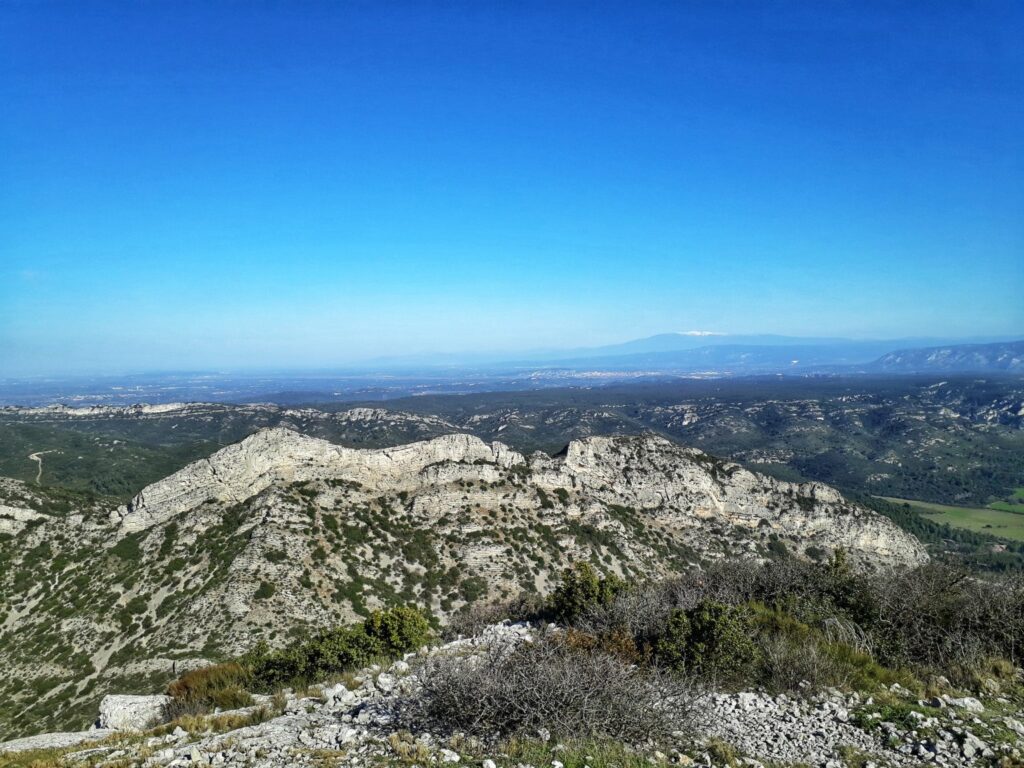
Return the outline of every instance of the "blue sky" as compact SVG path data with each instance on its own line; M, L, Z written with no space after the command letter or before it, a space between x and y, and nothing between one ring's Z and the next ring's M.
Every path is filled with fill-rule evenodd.
M872 337L1024 334L1024 6L1015 2L816 2L472 3L7 2L0 10L0 375L209 367L331 366L375 356L442 351L500 351L609 343L666 331L688 330Z

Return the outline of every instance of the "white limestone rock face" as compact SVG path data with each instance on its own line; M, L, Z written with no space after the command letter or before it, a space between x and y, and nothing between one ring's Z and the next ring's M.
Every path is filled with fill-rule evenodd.
M102 740L116 733L111 730L94 729L90 731L68 732L62 732L42 734L16 739L0 743L0 754L32 751L39 750L63 749Z
M107 695L101 700L97 728L102 730L123 731L143 731L165 722L167 718L167 708L171 700L167 695Z
M198 506L208 500L229 503L241 502L256 495L273 484L330 478L348 479L371 488L396 489L405 486L414 487L417 474L429 465L449 462L472 463L478 461L496 463L506 467L523 462L523 457L500 443L489 446L475 436L455 434L393 448L362 450L344 448L324 440L305 436L286 428L268 428L193 464L146 488L127 505L116 510L111 517L125 534L140 531Z
M386 492L412 495L414 508L428 521L439 519L466 494L462 484L471 486L478 507L498 506L506 489L489 491L514 471L539 493L570 492L578 499L566 514L586 514L598 508L617 506L639 511L647 522L662 529L686 532L696 550L713 550L723 526L743 532L767 532L799 544L798 553L812 546L827 551L842 547L858 560L890 565L916 565L928 559L922 544L882 516L848 503L835 489L818 483L793 484L767 477L653 435L637 437L591 437L571 442L563 456L554 458L539 453L527 458L500 443L488 444L468 434L454 434L392 448L369 450L348 449L283 428L270 428L259 432L144 489L132 502L111 514L122 535L144 530L211 501L230 504L248 500L274 485L306 481L343 481L357 485L367 497ZM515 501L545 515L547 507L529 496Z
M47 516L29 509L0 504L0 534L16 535L22 532L30 523L45 520Z
M716 522L750 532L763 527L776 535L803 542L804 548L814 546L827 550L842 548L858 560L883 564L915 566L929 559L922 543L879 514L848 503L837 490L820 483L789 483L748 471L737 464L717 459L696 449L679 446L656 435L633 439L594 437L570 443L563 463L549 462L551 473L538 479L556 486L567 482L608 503L644 508L666 525L703 527Z

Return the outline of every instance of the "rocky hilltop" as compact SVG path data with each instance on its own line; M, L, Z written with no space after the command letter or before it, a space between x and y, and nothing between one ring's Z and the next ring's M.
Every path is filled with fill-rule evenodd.
M706 557L721 553L720 534L745 540L740 549L757 555L757 542L784 538L793 540L798 556L811 546L831 550L842 547L864 562L916 564L925 558L919 542L877 514L847 504L837 491L818 483L791 484L770 478L653 435L635 438L592 437L571 442L562 455L554 458L538 452L527 458L498 442L488 444L469 434L455 434L395 448L375 450L348 449L283 428L265 429L144 489L134 500L111 515L121 535L145 530L207 503L242 504L275 485L298 483L347 483L346 500L369 502L383 493L414 499L410 507L430 524L458 506L480 511L503 507L515 492L513 507L532 510L541 517L587 518L611 507L626 508L638 513L643 524L675 533Z
M261 639L277 645L311 627L348 622L383 604L408 601L444 618L470 602L506 599L522 592L545 592L567 563L590 560L602 571L634 577L661 576L723 556L823 558L840 546L866 568L919 564L928 557L919 542L884 518L845 501L834 489L815 483L787 484L655 436L582 439L571 443L559 456L525 455L466 434L451 434L394 448L354 450L283 428L264 429L143 489L130 503L115 509L14 481L0 484L0 737L88 723L102 694L158 691L174 672L244 650Z

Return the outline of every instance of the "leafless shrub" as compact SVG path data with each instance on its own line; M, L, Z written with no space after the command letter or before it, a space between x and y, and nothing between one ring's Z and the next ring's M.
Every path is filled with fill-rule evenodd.
M944 669L972 669L990 657L1004 657L1019 664L1024 650L1024 581L1019 577L977 577L961 569L941 563L931 563L899 575L885 588L879 588L880 609L875 633L877 650L886 657L894 660L928 664Z
M802 690L804 682L810 692L828 686L844 686L848 683L843 669L814 642L796 643L793 638L782 635L775 635L761 639L763 685L773 692L796 692Z
M635 587L619 593L610 604L594 606L577 620L576 625L581 631L599 636L618 630L625 630L639 642L649 641L662 632L676 603L675 590L677 584L673 581L662 581Z
M453 614L442 633L442 638L447 641L453 640L459 637L472 637L478 635L485 627L507 620L530 620L538 616L543 610L543 599L540 595L524 594L513 600L497 603L474 603Z
M870 654L871 648L870 640L862 628L850 619L839 616L823 619L821 623L821 629L826 640L831 643L845 645L859 652Z
M607 653L576 649L552 634L510 649L496 649L474 656L440 655L428 661L421 671L422 690L405 704L402 717L408 727L425 727L442 732L461 732L489 739L521 734L532 735L543 728L558 736L613 738L633 743L662 740L674 731L686 730L695 696L692 687L680 678L651 669L630 665Z

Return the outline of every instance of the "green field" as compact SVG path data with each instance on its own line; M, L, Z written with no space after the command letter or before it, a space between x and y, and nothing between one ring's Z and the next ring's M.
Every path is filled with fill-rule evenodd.
M1018 541L1024 541L1024 504L1012 504L1004 502L997 502L987 507L962 507L890 497L882 497L889 501L898 504L907 503L918 512L936 522L945 523L951 526Z
M1018 515L1024 515L1024 503L995 502L989 505L989 508L995 510L999 510Z
M1024 488L1016 488L1012 494L1003 500L997 501L989 504L988 507L992 509L999 510L1020 515L1024 515Z

